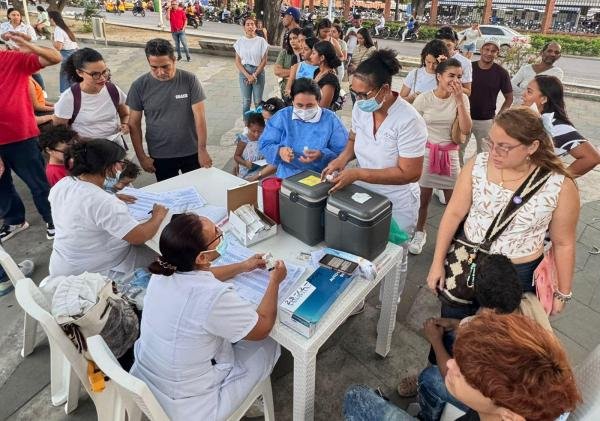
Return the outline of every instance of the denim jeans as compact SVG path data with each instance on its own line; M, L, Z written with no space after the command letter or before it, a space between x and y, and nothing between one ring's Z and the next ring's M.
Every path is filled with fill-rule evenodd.
M394 405L382 397L372 389L363 385L353 385L346 392L343 404L343 412L345 421L370 421L374 420L381 421L416 421L416 419L398 407Z
M65 71L66 61L77 49L71 50L59 50L62 57L62 60L60 68L59 79L59 87L60 93L64 92L65 90L69 88L71 84Z
M181 45L183 45L184 51L188 60L190 59L190 55L185 34L185 32L183 31L179 31L175 32L172 32L172 36L176 47L177 54L177 58L181 60Z
M25 207L14 186L12 175L12 170L22 179L31 191L34 203L45 222L52 223L51 209L48 200L48 196L50 188L46 177L43 158L39 149L37 138L31 138L26 140L8 144L0 145L0 157L4 162L5 170L0 179L0 216L5 224L16 225L25 222Z
M530 292L535 293L535 287L533 281L533 274L535 270L544 257L540 256L539 258L530 262L519 264L514 265L515 268L523 289L523 293Z
M264 71L257 76L257 81L253 84L246 84L247 79L245 75L241 73L239 75L239 81L242 99L242 114L245 121L247 118L245 113L250 110L250 105L254 99L254 107L258 106L262 100L265 83ZM251 74L256 71L257 67L252 65L244 65L245 70Z
M450 403L456 407L466 412L470 409L453 397L448 391L445 385L445 382L438 367L434 365L425 369L419 374L418 381L418 399L421 409L419 418L425 421L438 421L441 417L446 403Z
M44 80L40 72L39 72L32 74L32 78L39 84L43 91L44 89L45 91L45 85Z

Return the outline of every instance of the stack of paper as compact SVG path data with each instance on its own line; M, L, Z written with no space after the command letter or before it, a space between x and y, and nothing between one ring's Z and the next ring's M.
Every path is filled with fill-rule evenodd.
M173 214L196 210L206 205L207 201L198 193L194 187L184 188L161 193L153 193L138 189L126 187L119 193L135 197L136 201L132 204L128 204L128 208L131 215L138 220L149 219L154 204L160 204L168 208Z
M236 276L230 281L240 296L245 299L253 303L258 305L262 299L269 283L269 274L268 270L258 269L251 272L244 273ZM256 253L240 244L237 240L230 236L228 238L228 246L225 254L215 261L215 266L237 263L247 259ZM285 262L287 270L287 278L280 284L279 291L279 303L287 297L295 284L300 278L305 271L305 267L295 265Z

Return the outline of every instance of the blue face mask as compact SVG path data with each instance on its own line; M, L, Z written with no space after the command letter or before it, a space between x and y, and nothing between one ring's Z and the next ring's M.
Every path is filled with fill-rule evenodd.
M377 102L376 98L380 91L381 91L381 87L378 92L373 98L360 100L356 101L356 103L359 109L364 112L371 113L372 113L378 110L382 107L383 103L383 100L381 103Z
M223 256L226 252L228 246L228 242L227 237L228 236L222 235L219 243L215 249L210 249L203 252L201 253L209 253L216 252L220 255L218 256Z
M108 192L115 192L115 186L118 182L120 178L121 174L121 171L117 171L115 174L115 177L105 177L105 179L103 185L104 190Z

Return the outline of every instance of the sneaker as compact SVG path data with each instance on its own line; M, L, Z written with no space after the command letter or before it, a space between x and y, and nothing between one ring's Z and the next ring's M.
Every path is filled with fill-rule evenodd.
M397 392L400 397L407 398L413 397L417 395L417 375L413 374L405 377L401 379L397 387Z
M444 191L440 189L436 189L433 191L441 205L446 205L445 194L444 196Z
M52 240L54 239L55 235L55 228L53 224L54 223L47 223L46 225L47 229L46 231L47 235L47 239Z
M191 57L187 57L187 62L191 62Z
M12 225L4 224L0 229L0 240L5 241L9 239L18 233L28 228L29 226L28 222L26 221L21 224L16 225Z
M264 408L263 397L259 396L248 410L244 416L246 418L255 418L264 417Z
M182 57L180 56L181 57L177 57L177 61L181 61Z
M7 281L0 282L0 297L8 294L15 288L10 280L5 280Z
M417 231L410 242L408 247L408 251L412 254L417 255L421 253L423 248L426 243L426 237L427 237L426 233L421 231Z

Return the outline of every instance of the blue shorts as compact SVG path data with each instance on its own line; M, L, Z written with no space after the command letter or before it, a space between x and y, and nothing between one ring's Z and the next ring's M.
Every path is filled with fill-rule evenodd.
M470 43L468 44L464 44L463 46L463 50L466 52L475 52L476 44L474 43Z

